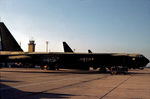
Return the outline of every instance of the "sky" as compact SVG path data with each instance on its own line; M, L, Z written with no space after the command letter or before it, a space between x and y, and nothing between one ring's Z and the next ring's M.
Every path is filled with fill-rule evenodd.
M150 0L0 0L0 20L5 23L5 24L16 39L19 44L21 41L21 46L24 51L28 51L28 46L29 40L35 40L36 46L36 52L46 52L46 41L50 42L49 43L49 51L54 52L62 52L63 50L62 42L65 41L77 52L87 52L88 49L90 49L94 52L99 53L139 53L144 55L150 59L150 8Z

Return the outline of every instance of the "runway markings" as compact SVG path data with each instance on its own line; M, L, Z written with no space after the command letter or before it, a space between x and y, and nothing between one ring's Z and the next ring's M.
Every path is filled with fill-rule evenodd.
M92 79L88 80L86 80L75 83L68 84L60 87L50 89L43 91L41 91L37 93L31 93L25 96L27 96L36 95L40 93L44 93L50 91L52 91L64 88L73 86L78 85L83 83L87 83L92 81L99 80L105 78L109 77L107 76L109 75L105 76L104 76ZM22 97L23 96L20 96L16 98ZM76 77L79 78L83 78L81 77ZM69 80L71 80L70 78ZM87 76L87 78L88 78L88 77Z
M54 80L52 81L51 79L50 81L46 81L46 82L37 82L37 83L30 83L30 84L18 85L18 86L15 86L13 88L22 88L22 87L35 86L35 85L41 85L41 84L45 84L45 83L55 83L55 82L67 81L67 80L80 79L83 78L83 77L74 77L74 78L71 77L70 78L62 79L61 80ZM90 82L89 81L97 80L106 77L106 76L103 76L103 77L97 78L95 79L95 78L90 80L82 81L80 83ZM9 90L9 89L12 89L12 87L5 87L5 88L0 88L0 91ZM84 78L88 78L88 77L84 77ZM71 85L67 85L67 86L71 86ZM53 89L53 90L55 90ZM85 75L84 75L85 76ZM108 75L107 76L108 76ZM75 85L76 85L76 84ZM66 86L65 87L66 87ZM58 89L58 88L57 88Z
M129 78L128 76L128 78L124 80L116 86L109 91L101 97L98 99L102 99L109 94L120 86L132 77L131 75Z

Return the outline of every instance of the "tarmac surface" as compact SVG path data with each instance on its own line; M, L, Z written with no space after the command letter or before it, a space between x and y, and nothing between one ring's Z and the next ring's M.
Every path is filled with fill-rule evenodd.
M1 69L0 70L0 99L50 99L48 98L55 99L61 98L82 99L150 99L150 68L146 68L143 70L131 70L130 69L129 74L123 75L124 74L116 75L112 75L108 73L106 74L100 74L96 71L86 71L72 70L68 70L66 69L57 71L51 70L30 69L20 68L3 68Z

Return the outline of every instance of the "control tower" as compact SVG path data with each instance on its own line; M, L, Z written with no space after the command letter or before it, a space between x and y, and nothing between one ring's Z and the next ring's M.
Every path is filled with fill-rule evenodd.
M28 48L28 52L35 52L35 45L36 45L34 40L29 40Z

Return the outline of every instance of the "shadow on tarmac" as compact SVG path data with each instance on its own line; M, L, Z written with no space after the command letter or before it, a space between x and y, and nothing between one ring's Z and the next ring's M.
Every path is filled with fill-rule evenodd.
M130 75L142 74L145 75L146 74L150 75L150 73L142 72L128 72L129 76Z
M54 74L52 73L59 74L102 74L98 71L85 71L83 70L84 71L80 70L75 71L77 70L73 71L67 70L69 71L65 70L56 70L58 71L54 70L47 70L43 71L45 70L37 71L30 71L32 70L28 71L20 71L22 70L18 71L8 71L4 70L6 71L0 71L3 72L12 72L25 73L43 73ZM110 74L110 72L105 72L107 73L101 73L104 74Z
M27 71L23 70L21 70L13 71L15 70L11 71L6 70L2 71L1 69L1 72L10 72L25 73L40 73L55 74L111 74L110 71L109 71L105 73L100 73L99 71L95 71L81 70L40 70L39 68L39 71L31 70L29 72L27 68ZM126 74L126 75L141 74L150 74L150 73L142 72L138 72L139 70L135 70L134 69L134 73L133 70L131 70L127 73ZM136 71L137 71L136 73L135 71ZM123 74L122 72L121 74Z
M15 81L5 80L1 80L0 78L0 83L3 82L14 82L12 83L18 82L22 82L20 81ZM1 89L1 85L0 87Z
M49 98L69 98L71 96L76 96L71 94L67 94L53 93L47 93L46 91L40 92L30 92L22 91L12 87L5 85L1 83L0 84L0 99L34 99Z

